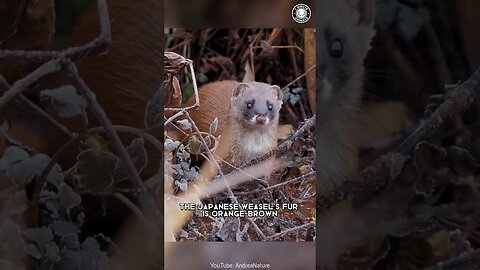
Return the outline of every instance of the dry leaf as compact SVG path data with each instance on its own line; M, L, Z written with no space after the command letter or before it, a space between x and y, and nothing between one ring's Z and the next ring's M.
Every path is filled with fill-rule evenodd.
M191 63L191 60L184 57L176 53L172 52L164 52L164 68L167 73L170 73L174 75L178 75L179 71L184 68Z
M250 82L254 81L254 76L252 71L251 66L249 61L248 60L245 64L245 69L244 67L245 73L245 74L243 78L242 82Z

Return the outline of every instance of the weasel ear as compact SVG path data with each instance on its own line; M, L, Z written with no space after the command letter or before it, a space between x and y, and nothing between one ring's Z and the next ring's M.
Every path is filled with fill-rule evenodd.
M242 83L240 84L239 84L237 88L233 91L232 97L236 97L240 94L242 93L249 87L248 84Z
M357 6L359 14L359 16L358 25L362 25L364 26L371 27L374 25L375 17L375 0L357 0Z
M283 92L279 86L275 85L273 85L272 88L274 92L277 96L277 100L279 101L282 101L283 99Z

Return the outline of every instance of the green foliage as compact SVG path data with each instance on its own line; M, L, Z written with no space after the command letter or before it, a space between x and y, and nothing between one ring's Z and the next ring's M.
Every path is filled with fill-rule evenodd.
M164 48L169 48L171 43L173 42L175 38L173 38L175 37L169 34L164 34Z
M197 84L198 83L204 83L208 82L209 79L208 78L206 75L206 74L199 72L201 73L196 73Z
M299 87L295 87L297 88L289 88L284 90L283 93L283 100L290 103L291 105L295 105L300 99L301 98L299 94L305 88Z

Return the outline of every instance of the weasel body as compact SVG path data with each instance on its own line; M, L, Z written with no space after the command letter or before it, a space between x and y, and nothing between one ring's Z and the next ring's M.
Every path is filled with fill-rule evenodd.
M317 54L317 76L318 80L317 99L319 124L317 128L317 143L319 183L318 190L321 194L326 194L343 183L346 179L351 179L356 175L358 168L358 154L355 133L358 113L361 103L364 74L364 67L363 62L370 48L370 43L375 33L373 29L374 15L374 0L322 0L318 10L322 11L320 17L319 41L318 45L320 49Z
M373 28L375 9L375 0L319 0L317 7L319 14L319 26L317 30L317 81L317 108L318 120L316 129L317 135L317 196L327 194L347 180L353 180L358 173L358 154L356 138L356 131L357 117L361 103L364 72L364 60L370 48L370 43L375 33ZM360 241L366 239L373 239L377 235L382 234L386 226L379 223L374 223L370 221L379 219L378 207L373 211L369 209L353 209L350 201L346 200L334 207L317 214L317 252L316 269L337 269L337 262L341 254L345 252Z

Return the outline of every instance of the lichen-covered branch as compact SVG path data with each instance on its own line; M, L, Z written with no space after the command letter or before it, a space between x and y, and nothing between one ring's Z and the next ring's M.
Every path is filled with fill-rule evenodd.
M103 53L110 47L111 42L111 34L110 21L107 4L106 0L97 0L97 5L100 24L100 35L92 41L86 44L59 51L36 51L14 50L0 50L0 59L14 59L25 60L35 62L47 62L55 59L66 58L75 61L83 58L87 56L97 55Z
M144 211L147 211L157 217L159 216L159 211L154 200L148 192L133 162L114 127L101 106L96 99L94 94L84 81L79 75L76 66L68 59L62 59L61 64L67 73L73 84L85 97L89 103L89 107L93 112L100 124L105 128L105 132L113 148L125 165L129 176L130 182L134 189L139 190L137 197L142 205Z
M320 211L327 209L349 197L353 197L356 203L360 203L372 197L375 193L384 188L399 175L406 162L411 158L411 154L418 142L422 141L439 130L442 125L449 119L451 119L464 111L469 107L480 90L480 67L473 74L470 78L455 88L447 99L438 107L436 111L423 121L421 125L409 136L402 143L396 150L382 156L369 166L362 171L357 179L345 182L338 188L332 192L317 199L317 210Z
M480 249L477 249L470 252L464 252L458 256L436 264L436 265L423 270L438 270L461 269L476 269L480 264Z

